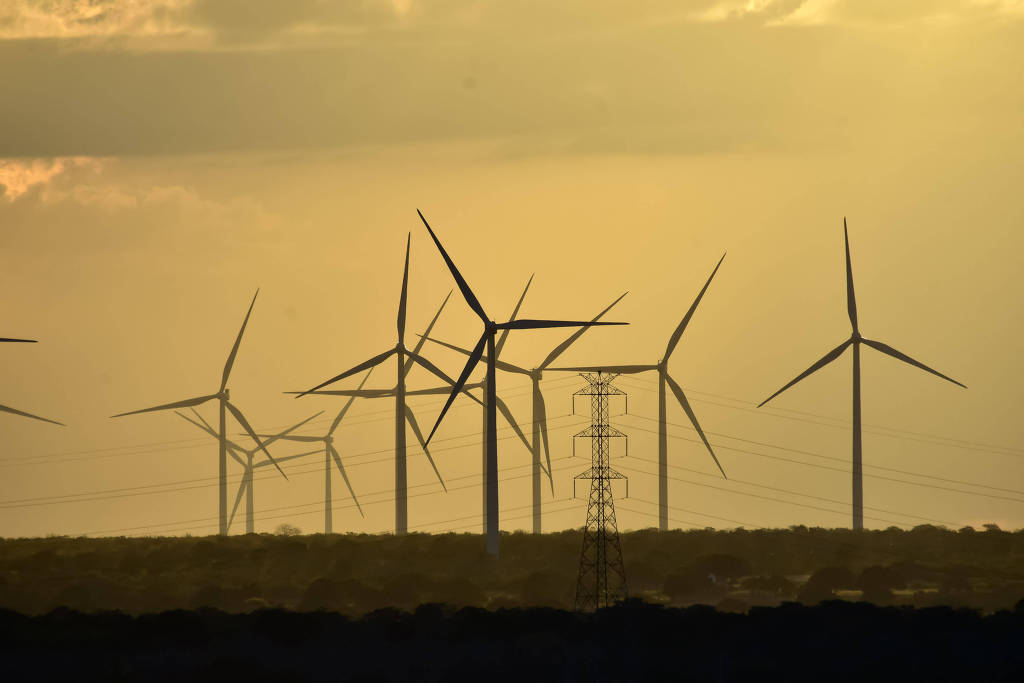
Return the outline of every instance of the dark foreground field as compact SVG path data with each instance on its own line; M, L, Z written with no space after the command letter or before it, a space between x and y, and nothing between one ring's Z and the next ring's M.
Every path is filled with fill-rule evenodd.
M622 536L631 602L592 614L571 613L581 535L578 531L542 535L504 534L500 560L485 555L480 535L326 536L263 535L195 538L92 539L60 537L0 540L0 659L4 680L463 680L637 680L1020 681L1024 673L1024 532L953 530L925 527L860 532L795 527L787 530L632 532Z
M197 681L299 681L378 680L384 681L499 680L864 681L1021 681L1024 673L1024 610L1001 611L986 617L968 609L887 607L836 601L810 608L792 603L770 608L752 608L748 614L721 613L709 607L670 608L634 601L584 616L553 609L489 610L425 605L410 613L383 609L354 620L336 613L269 610L233 615L214 610L174 611L136 617L115 613L85 615L63 609L36 618L0 611L0 653L6 680Z
M26 614L44 614L60 606L82 611L117 610L130 614L211 607L235 614L269 607L306 611L322 609L357 616L382 608L412 609L427 602L494 609L517 607L572 608L581 539L579 530L540 535L504 534L499 561L486 556L480 535L461 534L392 536L340 535L263 535L191 538L50 538L0 540L0 607ZM623 534L622 541L630 595L654 604L681 606L704 603L733 613L794 600L809 605L834 598L901 606L964 606L984 611L1011 610L1024 596L1024 532L951 530L925 526L909 530L854 531L802 528L759 531L640 531Z

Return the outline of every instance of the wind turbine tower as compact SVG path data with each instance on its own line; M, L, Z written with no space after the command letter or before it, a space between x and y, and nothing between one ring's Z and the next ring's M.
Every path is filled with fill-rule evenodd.
M964 388L966 386L883 343L862 337L859 330L846 221L844 216L844 233L848 314L852 329L851 337L829 352L806 370L762 402L758 407L764 405L796 383L837 359L848 347L852 347L853 356L852 451L852 525L855 530L863 529L863 505L861 415L860 345L865 345L903 362L921 369Z
M499 323L491 320L463 277L443 247L423 215L417 210L418 215L425 226L469 306L482 321L484 329L449 397L427 439L428 444L455 398L465 385L469 376L484 355L485 347L487 352L486 369L486 401L488 413L486 421L487 443L486 473L487 479L487 552L497 557L499 551L498 486L496 418L496 355L495 338L500 330L520 330L573 327L587 327L597 325L622 325L627 323L520 319Z
M364 396L374 393L378 396L394 396L395 403L395 535L405 535L408 529L407 459L406 422L411 424L415 432L420 432L413 415L406 402L407 394L406 377L413 364L418 364L450 386L456 383L432 363L419 354L423 341L412 350L406 348L404 342L408 289L410 234L407 238L404 270L397 319L397 342L395 346L303 392L297 392L297 398L312 393L337 395ZM320 391L323 387L374 367L387 360L392 356L397 356L397 380L394 388L379 392L360 390L367 393L354 393L343 391Z
M286 479L287 477L266 448L240 410L230 402L230 395L227 383L246 327L259 291L254 296L223 369L221 384L217 393L114 415L114 418L130 415L197 406L217 398L219 406L219 458L218 463L219 535L228 535L227 499L227 459L228 447L227 424L227 412L231 414Z
M668 372L668 362L712 280L725 257L724 253L703 287L669 339L664 356L656 364L632 365L603 365L548 368L553 371L566 371L582 373L592 373L635 374L643 372L657 372L659 384L659 401L658 434L659 440L658 483L659 530L664 531L668 530L668 470L667 447L667 411L666 386L668 386L691 422L723 476L727 478L690 405L682 389Z
M496 346L495 353L499 357L495 361L496 368L507 372L526 376L530 378L532 387L532 438L528 446L532 459L531 483L532 487L532 530L535 535L542 532L541 475L546 473L553 496L554 491L548 438L546 405L540 385L545 370L581 336L589 329L584 327L577 330L548 354L537 367L530 369L500 360L500 354L505 337L504 333ZM432 338L428 339L433 342L469 357L472 351ZM608 306L594 317L591 322L597 322L627 294L623 293ZM519 309L518 304L511 318L514 320ZM486 513L483 518L486 532ZM545 459L542 463L542 446ZM484 355L481 359L486 361L488 357ZM486 480L486 457L484 470ZM484 421L486 435L486 417ZM484 452L486 456L486 440ZM486 494L484 500L486 510Z

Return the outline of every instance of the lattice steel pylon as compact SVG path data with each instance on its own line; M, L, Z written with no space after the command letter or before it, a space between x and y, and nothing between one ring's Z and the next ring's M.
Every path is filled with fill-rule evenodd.
M573 394L573 412L577 396L591 396L591 425L572 437L575 451L575 438L590 437L592 445L592 465L590 469L576 476L574 480L574 498L575 494L575 480L589 479L591 483L586 522L584 530L574 607L576 611L594 610L614 604L627 598L627 584L611 486L612 480L621 479L626 480L626 494L628 498L628 478L610 467L610 446L612 438L627 438L625 434L609 425L609 396L627 395L610 384L617 374L597 373L580 373L589 385Z

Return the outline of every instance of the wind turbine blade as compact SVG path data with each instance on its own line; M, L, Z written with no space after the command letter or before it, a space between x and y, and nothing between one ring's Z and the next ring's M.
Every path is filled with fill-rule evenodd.
M551 464L549 443L547 425L546 405L541 391L539 385L534 384L534 419L539 421L539 426L545 455L546 469L552 494L554 497L553 478Z
M139 410L122 413L111 417L114 418L124 416L164 410L197 406L208 401L219 397L219 394L213 394L161 405Z
M285 394L304 395L308 394L313 395L368 398L391 397L395 395L395 389L391 389L357 390L359 389L347 390L323 390L303 392L294 391L292 392L284 392Z
M515 320L525 297L534 277L532 273L514 309L509 320ZM495 358L499 356L507 338L509 330L505 329L500 336L495 348Z
M325 386L378 365L389 358L392 355L396 353L397 348L392 348L340 374L335 376L305 392L300 393L297 398L320 389Z
M595 322L523 319L521 320L515 320L499 323L495 327L498 329L517 329L521 330L532 329L575 327L607 326L618 325L627 325L630 323L622 322Z
M67 426L57 421L42 417L5 406L0 405L0 411L26 417L62 426Z
M728 478L723 469L697 420L697 419L682 389L671 376L666 373L665 378L675 396L703 442L711 456L725 478Z
M588 327L583 327L575 332L558 346L549 354L540 365L540 369L544 369L553 362L563 353L581 336L587 331ZM600 320L600 318L619 302L628 292L625 292L589 322L594 323Z
M267 457L275 466L284 478L288 480L287 476L271 455L244 416L232 403L225 401L225 405L235 418L257 445L260 450L262 450Z
M486 325L490 322L482 306L473 293L468 284L464 279L452 261L428 223L422 213L417 208L417 213L426 227L431 237L441 254L463 295L467 303Z
M485 332L480 338L457 381L454 386L427 439L425 443L429 443L446 413L456 397L463 388L469 376L482 356L485 345L487 341L487 333Z
M412 355L410 352L410 357L417 363L421 365L440 379L450 385L448 386L454 386L455 382L445 373L435 366L429 361L422 357L417 355ZM462 391L468 396L479 403L480 401L466 391Z
M685 329L688 324L707 289L725 257L724 253L703 287L698 294L693 303L673 333L668 343L664 359L666 362L678 343Z
M529 375L530 371L506 362L495 359L495 366L498 368L508 372ZM446 342L424 336L423 338L462 354L466 356L470 356L471 352L462 348ZM489 357L482 355L482 360L487 361Z
M284 457L278 457L276 462L281 463L316 454L321 454L324 452L322 448L318 448L318 449ZM268 460L264 460L254 464L253 468L262 467L274 464L274 463Z
M211 428L194 420L183 413L177 411L174 411L174 413L187 421L205 432L209 435L215 438L219 438L219 435Z
M304 437L294 435L290 435L290 433L312 420L321 415L324 411L319 411L319 412L279 433L278 434L267 437L263 444L264 446L268 446L278 439L299 440Z
M419 335L419 339L416 344L413 350L413 354L419 354L426 340L429 336L432 330L449 299L452 293L451 289L443 301L441 305L423 334ZM403 376L407 376L412 367L411 363L407 361Z
M431 455L417 421L411 408L406 405L406 419L412 429L438 480L441 484L445 492L447 492L447 488Z
M181 412L175 411L175 414L179 416L205 432L212 437L219 440L220 437L218 433L204 421L201 423L194 420ZM243 466L247 465L235 453L235 451L246 453L246 450L236 443L230 440L226 440L229 452Z
M28 339L12 338L0 338L0 343L37 343L37 340Z
M648 365L618 365L596 366L577 366L546 368L549 371L591 372L599 372L613 374L635 374L643 372L658 370L658 365Z
M245 491L251 484L251 479L247 476L243 478L243 479L238 488L235 501L228 522L228 529L233 522L233 519L237 512L238 507L241 501Z
M501 398L495 395L495 401L497 409L501 412L505 419L512 428L513 430L521 440L528 450L532 450L532 446L525 436L508 407Z
M825 355L806 370L759 404L759 408L804 378L838 358L853 341L848 339Z
M250 316L257 296L260 291L257 289L232 348L225 365L222 378L222 382L219 391L223 391L227 384L228 379L234 362L248 321Z
M412 390L408 390L405 395L409 396L434 395L441 395L450 393L452 387L449 385L442 387L435 387L426 389ZM478 388L467 384L464 388L464 392L471 396L466 390L470 388Z
M196 417L206 428L209 432L215 436L215 438L219 438L219 434L202 416L193 406L190 410Z
M308 443L324 441L324 437L308 435L273 435L259 434L260 437L268 440L264 441L264 445L268 445L271 443L270 439L286 441Z
M332 458L341 474L353 500L362 517L366 517L358 500L348 477L337 450L334 448L333 444L328 444L328 448Z
M409 259L411 239L411 231L407 236L407 244L400 301L397 322L399 344L403 344L406 323L407 292L408 286Z
M339 425L353 403L355 396L352 396L346 403L337 415L331 425L327 433L328 436L332 435ZM357 391L362 390L369 377L373 369L371 367L359 385Z
M846 266L846 275L848 312L853 331L858 333L858 321L853 280L846 218L844 216L844 235Z
M891 347L883 343L863 338L860 340L865 344L885 354L919 368L964 388L968 388L965 385L935 370Z

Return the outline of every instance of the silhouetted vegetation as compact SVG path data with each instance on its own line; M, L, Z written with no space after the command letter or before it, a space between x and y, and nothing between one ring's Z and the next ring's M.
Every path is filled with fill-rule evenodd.
M487 556L481 536L466 534L387 536L349 535L294 535L289 534L190 538L52 538L0 540L0 607L35 616L62 606L82 611L117 610L130 614L210 607L233 613L275 608L305 611L328 610L356 617L383 608L410 610L426 602L484 608L539 607L571 609L581 540L579 530L543 535L505 534L500 561ZM734 613L795 599L810 606L827 600L868 601L881 605L964 606L987 612L1011 608L1024 597L1024 532L949 530L924 525L909 531L895 529L859 532L799 527L762 531L635 531L622 536L630 594L651 603L678 606L709 604Z
M972 610L941 607L921 609L832 601L810 608L791 602L773 608L751 607L748 614L734 614L704 606L672 608L634 600L588 615L546 608L495 610L428 604L409 612L383 608L356 619L332 612L299 613L282 610L260 610L247 614L229 614L217 610L171 611L134 617L110 612L87 615L62 608L36 618L0 610L0 651L7 680L146 681L193 680L294 681L335 680L418 681L459 680L514 681L532 680L857 681L1020 681L1024 670L1024 606L986 616Z

